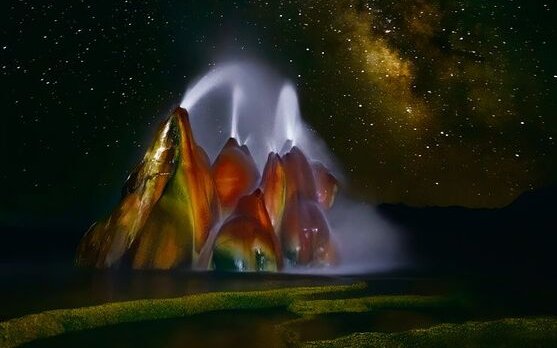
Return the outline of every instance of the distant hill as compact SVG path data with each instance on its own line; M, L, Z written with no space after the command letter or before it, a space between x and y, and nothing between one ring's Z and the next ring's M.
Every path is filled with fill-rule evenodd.
M557 187L552 187L523 194L508 206L498 209L472 209L460 207L431 207L419 208L400 205L383 204L378 206L379 213L388 220L402 228L410 252L422 270L429 272L452 273L485 273L531 275L555 273L557 240Z

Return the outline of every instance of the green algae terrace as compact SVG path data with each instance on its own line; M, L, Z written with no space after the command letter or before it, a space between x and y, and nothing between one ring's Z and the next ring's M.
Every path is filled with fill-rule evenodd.
M373 332L359 333L331 340L307 342L300 344L306 348L346 347L474 347L555 347L557 343L557 318L510 318L501 320L482 322L469 322L462 324L443 324L434 326L428 329L413 330L397 333L377 333Z
M175 318L183 317L206 312L221 310L257 309L286 307L298 299L325 294L336 295L346 292L362 289L366 286L362 283L348 286L335 286L288 288L264 291L228 292L216 292L186 296L178 298L129 301L72 309L53 310L25 316L0 323L0 347L11 347L42 338L54 336L70 332L129 322Z
M213 292L166 299L150 299L110 303L94 306L71 309L52 310L13 319L0 323L0 347L13 347L45 338L86 330L127 323L188 317L198 314L220 311L262 311L266 309L283 309L299 317L276 326L283 339L283 344L288 346L327 347L351 346L356 347L379 346L391 347L418 346L495 346L522 346L532 344L549 346L557 344L557 318L519 318L485 322L469 322L458 324L443 324L424 329L390 333L372 332L354 333L350 335L329 340L303 341L295 331L296 324L335 313L366 313L384 309L403 310L443 307L449 308L463 306L460 298L441 296L394 295L384 296L363 296L364 282L350 285L285 288L261 291L225 292Z

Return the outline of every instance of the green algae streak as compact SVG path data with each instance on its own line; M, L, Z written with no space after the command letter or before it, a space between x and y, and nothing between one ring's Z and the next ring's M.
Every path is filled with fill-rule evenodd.
M95 306L72 309L51 310L36 314L32 314L0 323L0 348L13 347L39 339L58 335L70 332L124 323L152 320L178 318L206 312L221 310L258 309L287 307L295 301L314 296L325 294L337 294L356 291L365 288L364 282L351 285L338 286L286 288L262 291L230 292L214 292L167 299L149 299L106 304Z
M305 348L362 347L476 347L557 347L557 318L510 318L495 321L480 322L474 321L461 324L442 324L426 329L420 329L394 333L385 333L373 332L357 333L347 336L331 340L308 342L299 345Z
M77 331L124 323L185 317L206 312L229 310L247 310L284 309L300 317L283 323L276 327L286 346L316 347L484 347L557 346L557 318L515 318L484 322L474 321L456 324L441 324L429 328L390 333L376 332L354 333L350 335L330 340L303 342L297 333L297 326L307 321L334 313L362 313L385 309L406 310L425 308L457 308L463 305L462 299L453 297L408 295L392 296L362 296L366 283L358 283L351 285L286 288L262 291L228 292L213 292L166 299L149 299L106 304L82 308L53 310L25 316L0 323L0 348L17 346L40 339Z

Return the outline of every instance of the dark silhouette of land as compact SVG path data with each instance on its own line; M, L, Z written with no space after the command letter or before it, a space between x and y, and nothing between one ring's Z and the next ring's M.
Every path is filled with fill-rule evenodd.
M555 200L557 196L557 188L553 187L525 193L508 206L497 209L472 209L460 207L430 207L418 208L401 205L391 205L383 204L378 207L380 214L403 229L408 252L420 270L426 272L456 274L492 274L526 276L540 275L545 276L555 273L557 237L557 227L556 223L557 207Z

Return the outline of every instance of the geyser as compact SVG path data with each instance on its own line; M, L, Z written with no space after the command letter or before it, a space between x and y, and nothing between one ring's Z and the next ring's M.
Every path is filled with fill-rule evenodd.
M201 78L188 89L181 104L160 127L151 146L138 166L130 175L124 187L121 202L108 217L93 225L82 239L77 254L77 263L82 266L105 268L122 265L139 269L169 269L181 267L241 271L359 272L392 268L399 261L396 234L368 207L363 208L345 197L336 198L341 176L324 143L311 132L302 120L295 87L264 67L250 63L230 63L218 67ZM218 131L228 126L229 132Z
M275 123L274 128L275 140L280 142L276 142L272 144L273 150L278 151L282 149L279 147L284 145L279 141L285 138L291 145L296 145L298 138L298 134L302 129L302 125L298 123L301 119L297 94L294 87L290 83L286 83L281 89L278 100L275 117Z

